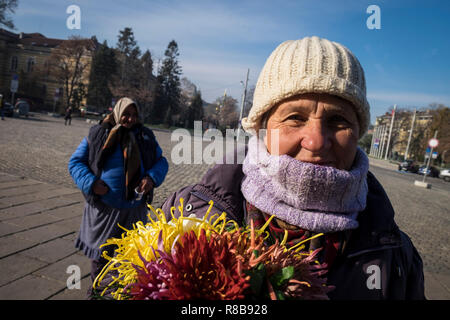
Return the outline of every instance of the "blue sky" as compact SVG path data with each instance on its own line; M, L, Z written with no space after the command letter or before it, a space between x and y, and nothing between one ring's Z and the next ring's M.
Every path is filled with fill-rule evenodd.
M267 57L282 41L315 35L339 42L353 51L360 61L366 73L368 99L371 106L371 120L387 111L390 106L396 104L400 107L424 107L433 102L450 105L450 1L438 0L417 1L409 0L382 1L350 0L259 1L241 0L237 1L139 0L118 1L88 0L19 0L19 6L14 17L17 32L39 32L50 38L66 38L73 34L88 37L94 35L101 41L106 40L111 47L116 45L118 32L125 27L131 27L142 51L149 49L155 60L162 59L167 44L173 39L178 43L183 74L201 89L204 100L212 102L225 91L240 101L247 68L250 68L249 86L254 85ZM74 4L81 8L81 30L70 30L66 27L67 7ZM379 5L381 12L381 30L369 30L365 24L370 15L366 10L369 5Z

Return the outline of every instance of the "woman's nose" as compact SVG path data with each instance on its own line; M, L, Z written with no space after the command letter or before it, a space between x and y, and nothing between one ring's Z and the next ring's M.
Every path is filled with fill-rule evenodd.
M321 120L315 119L317 120L308 121L306 125L303 128L303 135L301 143L301 147L315 153L317 153L328 149L331 145L330 135L326 125L323 124Z

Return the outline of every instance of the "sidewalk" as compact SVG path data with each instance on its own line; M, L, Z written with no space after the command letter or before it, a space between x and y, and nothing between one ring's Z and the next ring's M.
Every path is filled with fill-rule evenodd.
M74 241L80 226L84 200L80 192L76 189L65 188L32 180L0 173L0 270L0 299L30 299L34 300L53 299L85 299L87 289L90 284L90 263L88 259L74 248ZM68 290L66 281L75 273L66 273L68 267L74 265L79 266L81 282L80 289Z
M398 165L394 163L389 162L389 160L385 160L371 157L370 155L369 158L369 164L375 166L380 167L385 169L398 170Z

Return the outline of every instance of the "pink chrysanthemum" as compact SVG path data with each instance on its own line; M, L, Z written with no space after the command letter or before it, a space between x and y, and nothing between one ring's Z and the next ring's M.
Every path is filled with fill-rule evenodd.
M168 299L169 296L166 284L171 278L169 273L165 264L153 261L146 261L139 252L140 259L144 262L144 268L134 265L137 272L136 282L129 285L125 288L125 292L128 292L132 299L137 300L161 300Z

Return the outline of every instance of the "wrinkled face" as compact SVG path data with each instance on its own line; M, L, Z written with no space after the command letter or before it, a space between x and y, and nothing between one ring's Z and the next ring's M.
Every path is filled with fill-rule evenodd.
M120 124L129 129L137 123L138 115L136 106L133 104L131 104L124 110L120 118Z
M355 158L359 133L359 125L357 116L351 103L338 97L325 94L302 94L284 101L272 109L267 122L267 130L266 143L269 153L281 155L286 154L298 160L319 165L330 166L342 170L350 170ZM274 140L271 131L278 129L278 147L270 147Z

